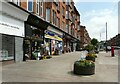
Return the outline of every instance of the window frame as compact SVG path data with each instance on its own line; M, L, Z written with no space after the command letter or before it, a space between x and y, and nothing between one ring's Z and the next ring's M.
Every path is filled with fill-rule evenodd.
M20 0L12 0L13 3L19 6L20 6Z
M27 1L27 9L29 12L33 12L33 0L31 0L30 1L32 1L32 11L30 11L28 7L30 6L28 6L29 4L28 5L29 1L29 0L28 0Z
M39 4L39 8L40 16L43 17L43 10L44 12L43 7L44 9L43 5L44 7L43 1L44 3L44 0L40 0ZM41 4L42 2L42 6ZM42 8L42 12L41 10Z
M57 18L56 13L53 9L52 12L52 23L56 25L56 20Z
M66 24L66 32L69 33L69 26L70 25Z
M40 15L39 14L40 12L40 8L39 4L40 6L39 0L36 0L36 14ZM38 5L38 9L37 7Z
M50 8L46 8L46 19L45 20L49 22L50 22ZM48 19L48 15L47 17L48 13L47 15L47 10L49 10L49 21Z

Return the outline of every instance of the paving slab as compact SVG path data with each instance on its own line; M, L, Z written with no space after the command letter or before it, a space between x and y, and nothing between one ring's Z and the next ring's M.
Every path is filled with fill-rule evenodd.
M78 75L73 74L73 66L75 61L80 59L80 56L81 52L70 52L72 53L68 53L57 56L52 56L54 57L50 59L40 60L31 60L24 62L17 63L6 65L2 67L2 81L5 82L118 82L118 56L114 57L110 57L110 51L109 53L101 52L98 54L98 58L96 59L95 66L96 64L95 70L95 74L93 75L88 76Z

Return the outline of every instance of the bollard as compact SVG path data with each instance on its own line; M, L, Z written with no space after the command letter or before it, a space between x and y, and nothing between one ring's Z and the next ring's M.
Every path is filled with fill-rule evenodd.
M114 57L114 47L112 45L111 50L111 56Z

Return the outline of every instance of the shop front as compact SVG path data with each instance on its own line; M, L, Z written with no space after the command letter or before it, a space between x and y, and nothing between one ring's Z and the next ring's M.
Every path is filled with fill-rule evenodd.
M65 53L72 52L76 51L77 42L80 41L78 39L66 33L63 35L63 52Z
M63 44L62 39L62 35L60 35L49 30L46 30L45 33L45 41L46 49L48 53L48 55L58 55L62 54L62 48L63 50L62 46Z
M6 2L1 2L0 0L0 2L2 5L2 10L0 10L0 40L1 38L0 44L2 44L2 46L0 46L0 51L2 60L1 58L0 60L3 61L7 61L11 60L15 62L22 61L23 59L23 38L25 37L24 28L24 21L26 21L28 17L29 14L14 6Z
M43 36L44 38L43 34L44 36L44 30L40 29L39 29L26 23L25 26L25 32L24 45L24 51L25 57L27 57L29 59L36 59L36 57L32 54L35 53L39 52L40 54L41 56L43 52L41 50L41 46L42 48L41 44L43 44L43 38L44 40ZM25 61L25 58L24 59Z
M70 44L71 40L70 42L71 38L69 35L65 34L64 33L63 40L63 53L66 53L71 52L72 48L71 47L71 42Z
M25 31L24 46L24 60L23 58L24 62L26 59L30 60L28 59L35 60L38 58L43 57L45 53L44 38L44 31L47 29L48 23L42 20L36 16L34 15L29 15L27 21L25 23Z

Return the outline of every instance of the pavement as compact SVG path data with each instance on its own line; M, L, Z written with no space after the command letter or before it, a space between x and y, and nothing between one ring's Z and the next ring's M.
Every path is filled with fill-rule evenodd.
M57 56L52 56L54 57L50 59L40 60L31 60L24 62L17 63L6 65L2 67L2 82L118 82L118 54L115 55L115 57L112 57L110 56L110 52L106 53L107 52L101 52L98 54L98 58L96 59L95 66L95 74L93 75L86 75L88 76L81 75L77 75L73 74L73 65L75 61L80 59L80 56L81 52L70 52L72 53L68 53Z

